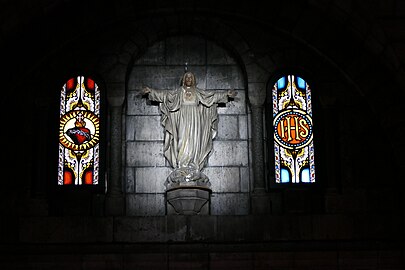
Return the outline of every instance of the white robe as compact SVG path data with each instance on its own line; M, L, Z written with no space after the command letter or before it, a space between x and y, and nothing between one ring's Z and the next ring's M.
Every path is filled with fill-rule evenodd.
M197 88L191 102L184 99L185 95L183 86L173 91L157 90L150 89L149 99L155 101L160 102L160 109L162 113L161 122L165 129L164 155L170 163L173 168L182 168L194 165L200 171L206 164L208 156L212 149L212 141L216 136L218 123L217 104L229 102L227 92L223 91L202 90Z

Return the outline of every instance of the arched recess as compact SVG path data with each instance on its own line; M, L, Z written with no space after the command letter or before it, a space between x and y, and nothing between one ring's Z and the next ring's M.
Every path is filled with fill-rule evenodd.
M116 111L116 115L121 115L126 106L125 102L132 102L126 99L126 93L132 86L128 79L132 63L144 53L146 49L157 41L170 36L191 35L203 37L209 40L213 40L231 53L235 58L242 71L248 98L247 99L254 107L252 114L254 135L253 144L257 151L253 151L252 162L255 169L253 178L259 179L256 183L261 190L264 185L263 168L263 149L261 145L263 134L262 115L263 111L262 107L265 93L264 82L263 80L266 76L263 69L252 61L249 45L244 40L242 36L237 31L226 24L214 19L194 19L193 24L185 27L177 22L170 16L163 16L156 20L147 19L141 22L137 22L138 27L133 30L129 30L129 28L122 29L120 36L120 45L115 44L102 50L105 51L101 61L100 73L104 74L107 86L109 104L111 113ZM117 191L122 185L122 175L126 173L122 171L110 172L117 176L111 180L114 184L116 191L114 196L123 197L121 191ZM111 151L121 151L116 149L122 149L122 141L117 140L111 143ZM118 130L125 131L125 126L118 127L116 122L111 121L111 130ZM117 156L115 164L119 164L118 156L126 155L123 153L117 153L115 154L111 152L111 156ZM115 137L121 138L122 133L115 133ZM123 167L121 166L114 166L115 170Z
M108 115L105 97L104 85L100 77L94 74L73 74L59 82L59 87L53 90L52 97L56 99L49 108L52 113L51 120L46 118L40 121L47 121L53 136L45 136L47 128L43 127L43 139L39 140L39 147L46 148L46 144L55 145L52 152L43 159L47 161L49 183L43 183L43 179L37 182L37 185L41 184L48 189L49 209L49 215L68 215L72 214L89 215L103 215L103 199L106 189L105 175L107 162L106 119Z
M145 55L135 61L129 77L128 85L125 144L126 154L126 183L127 215L165 215L165 181L171 170L164 158L162 153L164 140L160 114L158 107L139 96L139 91L146 85L154 89L171 90L175 89L179 86L180 80L185 71L187 61L187 70L193 72L197 78L197 86L202 89L224 91L234 87L238 92L238 101L228 105L224 104L218 108L218 130L208 162L202 171L211 181L213 191L212 214L247 214L249 210L249 196L248 192L249 180L249 146L247 129L248 119L245 99L246 93L244 77L240 67L224 48L200 35L175 35L159 41L152 45ZM228 203L230 207L222 207L221 202ZM243 207L234 207L241 204Z
M331 136L326 140L321 139L326 134L322 115L327 113L320 103L319 93L323 90L317 88L319 84L313 74L297 67L280 68L274 72L267 85L267 95L265 109L266 153L266 185L273 206L271 211L278 213L298 212L307 213L324 213L324 206L325 188L328 184L329 179L325 178L323 170L327 162L323 161L323 150L328 148L327 144L333 144L335 139ZM329 171L333 171L333 167L328 167ZM330 152L328 156L334 156Z

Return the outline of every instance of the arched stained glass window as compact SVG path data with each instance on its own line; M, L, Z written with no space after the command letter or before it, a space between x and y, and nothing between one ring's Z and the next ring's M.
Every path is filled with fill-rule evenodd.
M280 77L273 86L272 91L274 146L275 180L276 183L315 183L315 159L313 137L312 106L311 97L311 89L305 80L299 76L291 75Z
M66 84L62 87L60 95L59 144L58 185L99 185L100 149L99 145L100 131L100 90L96 83L90 78L79 76L78 77L69 79Z

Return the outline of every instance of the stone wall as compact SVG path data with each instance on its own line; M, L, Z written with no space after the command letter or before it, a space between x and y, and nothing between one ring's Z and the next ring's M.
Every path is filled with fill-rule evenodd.
M254 2L203 1L117 1L93 5L72 1L39 1L15 5L10 1L4 6L2 32L4 77L2 98L3 154L4 158L0 210L0 269L333 269L404 269L404 181L401 173L405 167L401 135L404 129L403 105L404 85L404 4L399 1L373 1L373 6L355 1L269 1L270 8L262 8ZM171 170L162 154L163 136L158 106L136 96L143 85L168 90L179 85L185 61L196 74L201 88L224 90L230 88L238 89L240 101L219 108L219 133L205 173L211 178L213 190L211 216L165 216L164 180ZM271 149L271 135L262 136L258 123L262 122L264 90L278 74L305 70L313 92L316 148L317 186L308 188L294 187L274 189L265 187L271 179L272 161L262 164L258 154L262 144ZM58 147L58 91L68 77L83 73L94 76L107 96L107 107L106 165L107 194L70 190L61 195L54 190ZM271 211L254 211L268 206L267 197L271 202ZM266 178L255 180L266 169ZM113 211L104 211L103 206L112 206ZM271 117L267 117L265 126L269 127ZM125 197L127 207L120 207ZM195 38L180 35L191 33Z
M129 77L125 121L126 125L125 138L126 157L125 168L126 213L130 216L158 216L165 215L165 190L164 183L171 170L170 166L163 156L163 150L164 130L160 122L160 113L158 105L138 96L142 86L166 90L174 89L180 85L180 80L184 72L186 61L188 70L196 74L197 84L199 88L210 90L223 90L234 89L238 91L238 100L232 101L218 108L218 132L207 166L202 170L210 179L212 191L211 207L210 211L212 215L245 215L249 213L249 189L250 185L249 154L248 110L245 97L244 77L240 68L232 57L222 48L202 38L185 36L168 38L155 44L139 59L134 64Z

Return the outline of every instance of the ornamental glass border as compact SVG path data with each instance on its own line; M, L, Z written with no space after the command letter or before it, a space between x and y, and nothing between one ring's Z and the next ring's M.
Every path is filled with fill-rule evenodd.
M99 184L100 166L100 118L101 96L100 89L93 79L83 76L78 76L68 80L62 87L60 95L59 128L59 151L58 174L57 184L62 186L67 185L83 185L96 186Z
M315 183L315 155L313 138L312 103L311 89L307 83L302 77L295 75L287 75L279 78L273 86L272 91L272 106L274 145L274 155L275 183L282 184Z

